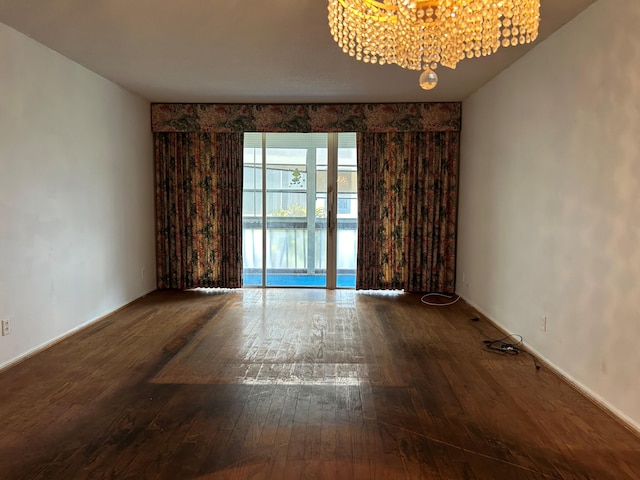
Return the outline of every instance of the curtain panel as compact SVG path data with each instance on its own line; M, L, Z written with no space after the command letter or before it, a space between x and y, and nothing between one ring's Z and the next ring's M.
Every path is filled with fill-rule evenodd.
M214 287L237 288L242 287L242 165L243 133L207 133L203 132L175 133L154 133L156 178L157 286L161 289L186 289L198 287Z
M445 132L358 133L358 195L359 207L356 289L402 289L415 292L437 292L453 294L455 289L455 270L459 146L459 132Z

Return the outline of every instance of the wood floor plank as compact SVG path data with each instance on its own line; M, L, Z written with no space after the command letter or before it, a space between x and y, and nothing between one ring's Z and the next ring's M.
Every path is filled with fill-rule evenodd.
M631 480L640 478L640 438L551 372L536 368L528 355L508 356L489 353L481 340L501 336L475 309L461 301L449 307L430 307L420 303L420 295L327 290L245 289L230 291L155 292L40 353L0 373L0 479L7 480L159 479L164 480L259 479L558 479Z

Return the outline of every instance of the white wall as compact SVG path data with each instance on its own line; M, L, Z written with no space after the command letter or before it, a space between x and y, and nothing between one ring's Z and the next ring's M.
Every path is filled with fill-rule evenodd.
M12 334L0 338L0 367L154 289L155 282L152 136L150 132L149 103L0 23L0 319L10 319Z
M640 29L640 3L636 0L600 0L506 71L463 102L463 116L457 281L459 293L509 332L523 334L525 342L634 426L640 429ZM541 331L540 318L548 315L547 332Z

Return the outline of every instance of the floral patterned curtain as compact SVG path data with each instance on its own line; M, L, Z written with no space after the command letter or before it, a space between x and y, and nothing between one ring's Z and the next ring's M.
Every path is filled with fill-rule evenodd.
M242 283L242 137L244 131L271 131L312 132L359 131L359 224L357 289L398 289L450 293L454 292L458 158L461 103L449 103L346 104L152 104L152 129L155 134L157 190L157 242L158 288L240 287Z
M441 132L408 132L358 133L358 195L359 207L358 234L357 289L402 289L406 291L455 293L455 263L459 145L459 131Z
M155 146L157 236L157 282L160 289L185 289L199 287L217 287L238 288L242 286L242 160L243 133L181 133L163 132L154 134Z
M427 131L459 131L461 124L461 102L430 102L426 103L359 104L159 104L152 104L152 131L157 132L348 132Z

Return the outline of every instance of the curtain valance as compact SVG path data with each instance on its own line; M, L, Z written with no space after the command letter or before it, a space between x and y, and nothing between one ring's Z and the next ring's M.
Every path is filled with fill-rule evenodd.
M215 132L219 133L242 132L340 132L348 131L367 132L452 131L460 131L461 123L461 102L441 102L437 103L344 104L153 104L151 109L152 117L152 128L154 132Z

